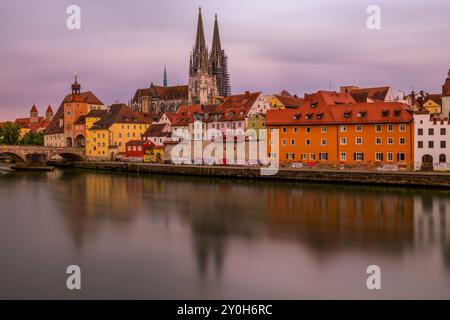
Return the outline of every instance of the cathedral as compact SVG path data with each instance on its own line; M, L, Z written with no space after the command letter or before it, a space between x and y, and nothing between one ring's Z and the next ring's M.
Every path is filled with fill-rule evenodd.
M224 97L230 95L231 91L230 84L230 77L228 71L228 59L223 49L222 51L218 23L216 14L215 20L212 47L211 52L208 52L205 39L202 16L201 9L199 9L197 31L195 44L190 56L189 75L189 100L193 103L197 103L206 104L213 103L216 97Z
M190 56L189 71L189 81L187 85L168 86L168 82L166 68L164 68L163 86L159 86L152 83L148 88L138 89L133 98L129 101L131 106L134 111L158 113L163 112L176 112L180 106L192 104L212 104L224 97L231 95L230 78L228 71L228 58L221 46L218 22L216 14L214 26L212 48L210 53L206 45L201 9L199 10L196 39L193 49Z

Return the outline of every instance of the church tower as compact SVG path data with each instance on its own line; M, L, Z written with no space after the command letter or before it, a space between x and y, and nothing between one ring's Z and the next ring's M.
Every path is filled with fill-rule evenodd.
M450 119L450 69L448 72L447 78L444 83L442 87L442 113L444 117L449 117Z
M228 71L228 58L226 55L224 50L222 50L221 45L218 22L216 13L214 27L213 40L211 54L210 58L212 69L212 74L216 79L218 92L220 96L227 96L231 94L230 81L230 77Z
M206 44L204 33L201 8L199 10L197 30L196 39L194 47L190 57L189 78L189 99L191 103L207 104L212 102L214 97L218 95L216 78L212 73L212 69Z
M166 88L168 87L168 81L167 74L166 65L164 65L164 69L163 82L163 87Z

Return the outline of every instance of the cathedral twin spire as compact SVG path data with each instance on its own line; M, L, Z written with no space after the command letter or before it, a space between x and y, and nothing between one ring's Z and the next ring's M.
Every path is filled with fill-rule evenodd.
M190 60L189 81L191 101L194 103L198 102L203 103L210 103L214 95L225 96L230 95L229 77L227 63L227 58L221 46L217 15L215 17L212 49L209 55L206 44L201 9L200 7L198 18L196 39Z

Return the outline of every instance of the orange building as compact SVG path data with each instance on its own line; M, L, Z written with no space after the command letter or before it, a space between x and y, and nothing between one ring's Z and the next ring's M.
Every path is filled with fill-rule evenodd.
M396 103L377 102L373 103L356 103L350 94L320 91L315 94L305 96L306 102L298 109L272 110L267 112L266 124L269 130L268 148L270 156L278 158L281 163L301 163L313 166L319 164L331 164L378 166L388 164L396 165L406 168L411 168L413 163L413 119L411 111L407 105ZM276 144L272 137L275 128L279 130L279 151L275 150Z

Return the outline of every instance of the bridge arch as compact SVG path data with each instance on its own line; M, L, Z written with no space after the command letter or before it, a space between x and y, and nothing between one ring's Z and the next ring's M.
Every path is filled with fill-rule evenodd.
M69 161L83 161L84 159L83 157L75 153L67 152L58 153L58 155L64 159L64 160Z
M18 153L8 152L4 152L0 151L0 155L2 155L10 157L13 161L14 162L26 162L22 155L16 154Z

